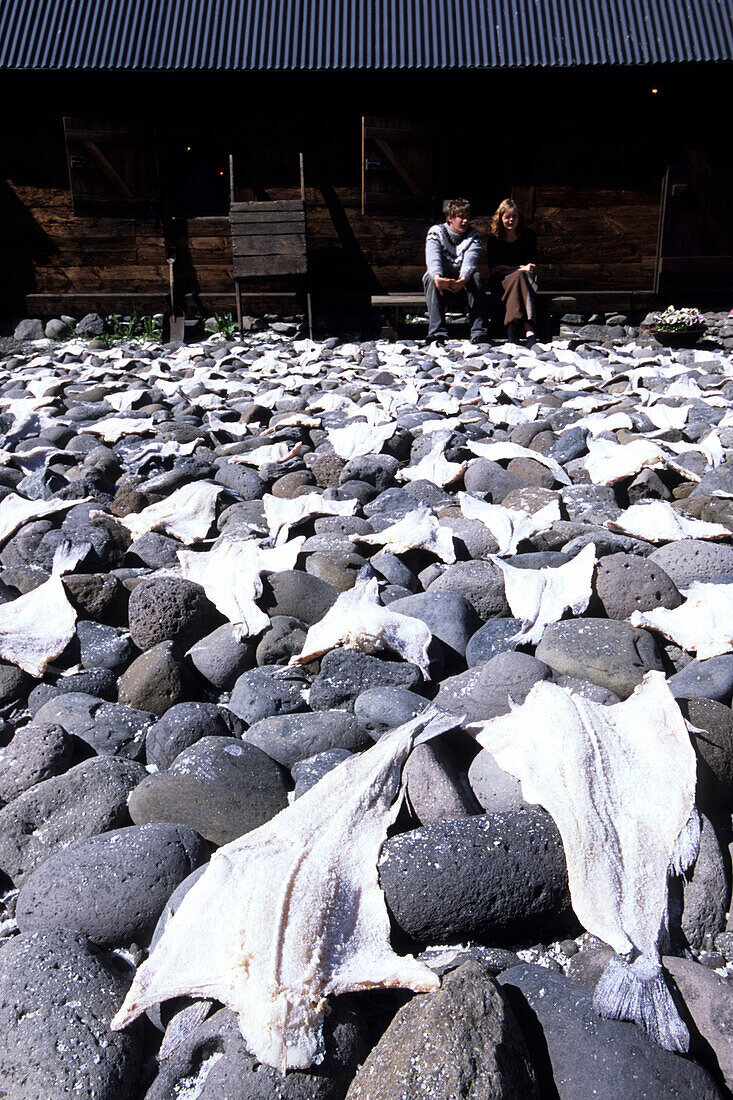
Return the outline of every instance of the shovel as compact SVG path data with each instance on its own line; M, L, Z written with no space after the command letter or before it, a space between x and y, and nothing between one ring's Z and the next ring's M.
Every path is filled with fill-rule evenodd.
M166 259L169 266L170 306L171 308L169 317L167 318L168 336L169 341L185 342L185 315L176 313L175 297L174 290L174 266L176 258L176 248L171 246L166 251Z

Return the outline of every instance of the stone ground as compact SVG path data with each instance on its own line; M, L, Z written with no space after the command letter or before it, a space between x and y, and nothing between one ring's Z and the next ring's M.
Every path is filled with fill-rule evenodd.
M729 1039L733 1018L730 848L733 805L733 624L726 599L733 572L733 317L709 313L707 337L695 347L671 350L623 316L564 317L558 338L535 345L397 342L352 337L305 341L291 322L183 346L104 338L103 328L26 329L0 340L0 807L0 1011L6 1043L0 1057L5 1093L12 1100L65 1097L141 1098L557 1096L585 1100L603 1080L609 1097L726 1097L733 1078ZM175 891L205 865L213 850L266 823L326 774L432 700L475 723L504 715L542 681L606 708L630 696L649 671L660 673L689 723L698 759L697 803L703 825L698 861L670 890L674 953L666 958L693 1034L690 1058L665 1052L635 1024L596 1018L589 999L610 952L572 913L561 840L549 813L524 801L520 785L460 728L416 749L405 768L406 800L379 861L396 951L421 953L445 977L438 993L415 995L386 990L340 997L328 1022L324 1064L283 1077L248 1054L232 1012L218 1006L161 1062L155 1057L175 1003L119 1033L108 1027ZM363 652L348 613L325 653L292 664L338 599L369 587L403 624ZM572 610L560 597L523 615L507 579L511 565L526 570L527 588L574 561L593 543L588 596ZM702 626L680 637L638 618L684 606L695 581L707 584ZM233 556L245 544L262 555L254 573ZM408 515L408 534L397 541L388 529ZM638 775L639 787L653 794L653 776Z

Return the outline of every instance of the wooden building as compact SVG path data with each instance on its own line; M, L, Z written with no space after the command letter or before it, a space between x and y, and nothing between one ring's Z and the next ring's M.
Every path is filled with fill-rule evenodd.
M426 228L441 217L443 199L459 195L472 199L475 223L485 231L497 202L511 193L539 235L543 289L603 293L611 307L632 308L658 295L676 303L730 290L733 272L733 156L729 137L733 48L733 0L493 0L6 0L0 12L0 82L5 107L0 165L0 312L6 316L163 309L173 248L178 294L191 314L234 308L229 201L273 201L300 196L299 154L304 164L309 276L317 309L355 314L367 308L371 294L420 289ZM294 289L273 263L273 277L251 280L252 310L290 300L263 296Z

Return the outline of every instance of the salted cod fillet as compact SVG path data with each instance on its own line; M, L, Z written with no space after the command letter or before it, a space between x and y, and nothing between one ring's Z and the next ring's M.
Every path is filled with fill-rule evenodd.
M281 1070L304 1068L322 1060L325 1052L321 1024L328 1010L327 996L382 986L431 991L440 984L432 970L410 955L400 957L391 950L389 918L377 874L378 854L399 808L402 768L413 746L457 725L461 720L433 706L380 739L371 749L342 763L268 823L219 849L169 921L151 957L141 966L111 1028L118 1031L155 1003L185 994L217 999L238 1013L240 1029L250 1052L260 1061Z
M612 946L615 952L596 988L593 1007L602 1017L634 1020L663 1048L683 1053L689 1048L689 1033L676 1008L664 980L660 954L668 948L668 873L680 873L694 862L699 848L699 819L695 808L696 758L682 714L661 672L648 672L629 699L612 706L597 705L568 690L546 682L535 684L524 703L506 715L468 727L504 770L520 779L524 800L544 806L556 822L564 844L573 909L586 929Z

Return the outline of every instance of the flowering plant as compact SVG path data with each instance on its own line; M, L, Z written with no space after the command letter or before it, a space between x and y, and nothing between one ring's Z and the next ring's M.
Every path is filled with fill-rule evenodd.
M662 312L652 313L649 319L652 327L660 331L670 333L683 332L705 326L705 318L700 312L693 308L676 309L671 305Z

